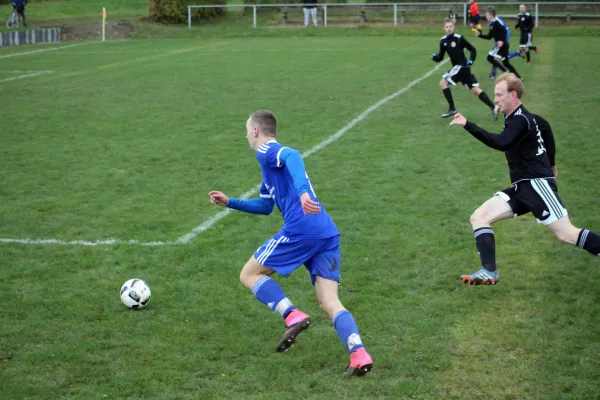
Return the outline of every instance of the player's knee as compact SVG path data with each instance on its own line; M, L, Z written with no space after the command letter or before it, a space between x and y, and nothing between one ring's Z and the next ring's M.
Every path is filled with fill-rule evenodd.
M483 225L488 225L489 223L488 218L486 218L486 216L484 212L483 213L480 209L476 209L470 217L470 222L473 227Z
M489 56L488 54L487 59L490 63L493 63L494 61L494 57L490 55Z
M448 87L448 82L444 79L442 79L439 84L442 89L444 89Z

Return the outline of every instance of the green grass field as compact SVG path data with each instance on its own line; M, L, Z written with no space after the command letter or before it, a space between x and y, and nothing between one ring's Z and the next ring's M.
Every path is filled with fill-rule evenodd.
M0 243L0 399L597 399L600 395L600 323L599 260L574 247L561 245L530 216L495 224L501 281L497 287L463 286L457 276L476 270L479 262L469 222L471 212L495 192L510 185L504 155L483 146L463 130L438 117L447 107L438 83L445 66L368 115L337 140L304 160L317 194L342 231L342 302L354 313L364 341L375 360L375 370L365 379L344 379L341 375L348 357L328 319L321 313L305 269L279 281L294 303L313 316L314 325L288 354L273 351L284 323L243 288L237 279L242 265L262 242L278 231L282 222L278 211L269 217L232 213L185 244L171 244L221 211L208 201L207 192L213 188L237 197L260 182L260 171L245 138L244 125L249 112L264 108L274 110L280 119L279 141L305 152L328 138L379 100L401 89L435 68L429 57L437 49L439 36L226 38L102 42L14 57L4 56L53 46L0 49L0 138L0 239L164 242L156 247L131 244L88 246L79 245ZM526 79L525 105L550 120L556 135L560 193L575 225L600 231L600 188L597 183L600 152L597 67L600 59L596 37L538 37L541 54L529 65L513 60ZM119 302L120 284L135 276L147 280L154 294L148 309L131 313ZM502 122L493 122L489 110L463 87L452 90L459 110L486 128L499 132ZM494 93L485 57L490 42L472 40L480 52L474 69L486 93ZM6 80L42 71L54 71L17 80Z

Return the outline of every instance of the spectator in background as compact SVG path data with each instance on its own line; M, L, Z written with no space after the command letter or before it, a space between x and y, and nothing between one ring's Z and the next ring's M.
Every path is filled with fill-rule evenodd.
M472 32L476 32L477 30L481 30L480 17L479 9L476 0L470 0L469 12L471 27Z
M316 27L318 26L317 17L317 7L316 0L303 0L304 20L304 26L307 27L309 23L309 13L310 15L311 13L314 26Z
M23 22L23 24L26 28L27 22L25 14L25 8L27 1L28 0L12 0L12 3L13 7L21 17Z

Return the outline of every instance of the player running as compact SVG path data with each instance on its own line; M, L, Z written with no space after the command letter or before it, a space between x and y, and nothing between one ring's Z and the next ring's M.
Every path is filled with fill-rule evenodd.
M255 151L261 169L263 181L260 190L260 198L248 200L229 198L221 192L212 191L208 194L213 204L255 214L270 214L276 204L283 216L284 224L280 232L264 243L245 264L240 275L241 282L254 293L257 299L282 316L285 321L285 330L275 349L279 352L287 351L295 342L298 335L310 326L311 321L309 316L295 307L280 287L270 276L276 272L284 276L289 274L303 264L308 269L321 307L333 322L334 327L350 354L350 363L344 375L364 375L372 369L373 362L363 345L353 315L345 309L338 297L338 286L340 279L340 234L332 219L319 203L306 173L302 157L298 151L281 145L276 140L277 118L271 111L257 111L251 115L246 124L247 136L251 149Z
M549 124L544 120L539 120L522 105L521 98L524 91L523 82L512 73L504 73L496 80L495 95L495 102L505 115L505 123L501 134L490 133L469 121L460 114L456 114L450 125L460 125L477 139L492 148L504 152L508 163L512 186L495 194L492 198L483 203L472 215L470 219L482 265L478 271L470 275L463 275L459 278L467 283L478 285L483 284L494 285L500 280L496 264L495 236L490 224L504 219L511 218L532 212L539 223L548 227L560 241L581 247L593 255L600 256L600 235L588 230L576 228L570 221L566 210L559 196L555 177L557 173L554 163L554 141ZM544 136L548 139L550 143L545 143Z
M440 82L440 86L449 105L449 109L446 113L442 114L442 118L448 117L457 113L450 88L449 84L456 85L456 83L462 83L466 87L485 104L489 107L495 120L498 118L498 112L486 93L479 87L479 83L471 71L471 67L476 57L476 49L462 36L455 33L455 27L453 21L447 18L444 22L444 29L447 34L440 39L440 47L438 53L432 55L433 61L438 62L442 61L446 52L447 52L453 66L451 70L445 74ZM464 53L465 49L469 50L471 57L467 60Z

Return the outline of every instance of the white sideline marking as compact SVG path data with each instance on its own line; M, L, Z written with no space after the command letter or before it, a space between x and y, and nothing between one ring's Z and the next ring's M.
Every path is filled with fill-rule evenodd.
M112 245L120 244L129 245L155 246L185 244L203 232L209 229L226 216L233 210L226 208L221 211L178 239L174 242L141 242L133 240L128 241L116 239L112 239L101 241L65 241L54 239L4 239L0 238L0 243L42 244L80 245L87 246ZM426 74L416 79L403 88L392 94L378 101L364 111L348 124L332 135L306 152L302 153L302 157L305 158L321 150L341 137L357 124L363 120L370 114L389 101L402 94L434 73L449 60L447 58ZM254 194L260 189L260 183L240 196L241 199L247 199Z
M122 244L150 246L158 246L176 244L173 242L141 242L133 240L126 241L117 239L112 239L100 241L86 241L82 240L72 241L66 241L55 239L4 239L0 238L0 243L10 243L33 244L50 244L73 245L93 246Z
M74 47L90 44L95 43L102 43L100 42L85 42L83 43L72 44L70 45L64 46L45 49L42 49L25 52L18 53L14 53L0 56L0 59L34 54L39 53L59 50Z
M40 72L31 73L14 77L7 78L3 79L0 79L0 82L4 82L16 80L31 77L38 76L44 74L53 73L56 71L38 71Z
M348 131L374 111L389 101L402 94L414 86L430 76L442 66L449 59L446 59L429 72L413 81L403 88L392 94L380 100L368 108L353 120L334 134L329 137L306 152L302 153L302 158L306 158L324 148L344 135ZM232 209L225 209L203 223L187 234L179 238L175 243L186 243L204 231L211 228L217 222L229 214ZM241 195L240 199L247 199L260 189L260 184Z

